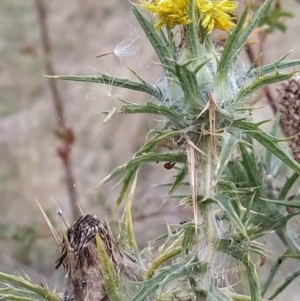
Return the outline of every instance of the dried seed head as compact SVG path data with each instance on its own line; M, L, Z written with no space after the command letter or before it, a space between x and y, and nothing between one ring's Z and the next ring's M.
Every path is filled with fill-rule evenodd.
M278 100L280 112L281 113L280 118L281 126L284 134L288 137L295 136L291 141L289 146L292 151L295 160L300 164L300 74L296 74L291 78L281 84L281 88L278 89Z
M64 301L81 301L85 300L96 301L109 301L108 296L105 290L104 284L95 236L97 232L101 239L108 257L111 258L113 264L116 271L120 277L124 277L130 280L138 280L138 264L135 259L130 256L118 246L107 224L99 219L96 215L83 215L68 229L66 234L63 239L61 247L61 254L56 263L55 267L64 266L66 273L67 282L64 294Z
M280 88L278 90L278 99L280 114L281 112L280 120L284 134L288 137L293 136L300 133L300 74L297 74L288 80L282 83Z
M295 136L291 143L290 142L290 147L292 151L294 159L299 163L300 163L300 133L296 135Z

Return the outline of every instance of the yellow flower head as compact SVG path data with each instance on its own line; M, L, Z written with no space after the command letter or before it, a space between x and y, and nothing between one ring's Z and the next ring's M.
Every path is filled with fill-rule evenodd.
M201 25L210 33L215 28L227 31L235 24L232 21L233 18L229 14L234 12L237 6L237 2L229 0L216 1L206 0L195 0L195 8L201 20ZM155 28L157 29L165 25L173 28L177 25L186 25L196 20L190 20L188 17L188 10L189 0L154 0L150 1L144 0L140 0L141 6L144 9L155 14L158 18Z
M144 0L141 0L141 6L146 10L153 13L158 16L158 21L155 25L155 30L165 25L170 26L168 27L173 28L177 25L186 25L192 22L192 21L188 19L188 6L189 0L153 0L152 2L148 2Z
M206 28L209 33L215 28L225 31L227 31L236 24L231 21L235 18L229 15L233 14L237 6L237 2L229 0L216 1L204 0L196 0L197 9L202 15L201 19L201 23L202 27Z

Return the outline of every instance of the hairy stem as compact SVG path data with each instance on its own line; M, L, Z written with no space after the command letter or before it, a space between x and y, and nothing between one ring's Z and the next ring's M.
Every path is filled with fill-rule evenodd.
M259 283L258 276L256 272L255 264L251 261L250 260L246 263L248 264L245 264L247 273L250 291L251 297L251 301L261 301L261 296L259 287Z
M214 239L214 225L213 221L214 219L212 205L208 202L199 203L199 207L203 221L203 228L201 232L202 239L200 239L200 245L201 251L204 251L202 258L198 259L203 261L211 264L212 260L212 256L214 252L214 247L213 243ZM203 201L211 197L212 171L212 157L211 143L209 137L204 137L200 140L199 147L201 144L201 147L206 156L201 156L199 160L199 166L201 173L200 180L198 184L199 188L199 194L203 197ZM206 281L205 285L210 285L210 276L208 273Z

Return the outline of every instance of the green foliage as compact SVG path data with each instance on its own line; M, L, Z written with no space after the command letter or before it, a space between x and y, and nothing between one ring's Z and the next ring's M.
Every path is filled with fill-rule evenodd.
M249 22L246 21L251 7L247 5L235 28L229 35L221 53L214 48L211 37L199 23L192 22L181 31L181 43L175 44L172 29L156 31L150 21L146 19L137 6L133 5L133 12L160 60L165 78L164 85L157 87L143 81L135 82L103 75L98 76L54 76L58 79L109 84L142 92L157 99L156 103L149 101L143 104L123 101L120 108L113 110L114 114L153 114L165 122L149 133L146 141L130 160L115 169L96 186L100 187L116 177L122 175L120 193L116 201L115 209L119 208L128 193L121 223L119 242L127 251L133 251L141 266L141 279L132 290L131 301L154 300L250 300L261 301L282 261L288 258L300 259L300 248L287 229L287 221L300 213L298 202L286 201L292 186L299 178L300 166L282 145L286 140L275 136L275 130L270 134L260 128L265 121L254 123L251 118L252 109L246 102L247 97L266 85L286 80L296 72L280 73L280 69L300 65L300 60L281 60L255 69L254 64L237 77L235 70L238 57L249 36L256 27L266 22L267 14L272 14L274 28L279 17L270 10L271 0L266 0ZM175 231L170 229L154 255L150 247L139 253L135 239L130 211L140 166L159 161L176 164L174 180L170 183L166 201L182 186L188 184L191 192L181 195L179 205L193 205L194 220L179 225ZM215 262L215 254L232 257L247 275L250 296L226 293L221 285L214 280L218 272L214 267L221 262ZM253 253L265 257L265 250L256 243L256 239L275 231L286 246L286 252L275 263L266 282L261 289L256 264L252 261ZM97 242L105 286L111 300L121 300L122 284L97 235ZM294 172L275 192L266 175L276 177L279 163ZM277 296L300 272L296 272L286 279L270 298ZM189 19L195 20L194 0L190 0L188 10ZM158 146L165 147L169 150L161 153ZM110 111L103 113L112 116ZM286 211L287 205L292 212ZM257 148L264 151L257 152Z
M200 274L204 273L207 269L207 267L205 263L194 262L193 260L184 263L174 264L169 266L165 268L153 278L149 280L143 282L141 289L137 293L130 301L141 301L143 300L153 293L158 291L158 296L162 295L162 290L166 284L172 281L180 278L190 276L191 278L195 274ZM176 298L176 295L173 296Z
M22 301L37 300L59 301L60 299L58 295L54 293L50 292L50 290L46 287L40 286L33 283L28 279L27 280L20 276L16 276L7 274L0 272L0 282L4 287L0 289L0 295L1 299L5 298L6 299Z
M273 8L271 5L265 15L260 19L259 26L267 25L268 27L269 25L268 32L273 32L271 31L278 30L284 32L285 32L287 28L283 21L284 18L291 18L295 15L287 11L283 11L280 7L279 3L277 3Z
M96 233L96 240L98 251L100 263L101 267L100 268L103 274L104 284L104 288L105 288L108 295L111 300L121 301L122 300L120 294L120 288L121 284L120 283L119 278L108 255L105 250L105 248L98 233Z

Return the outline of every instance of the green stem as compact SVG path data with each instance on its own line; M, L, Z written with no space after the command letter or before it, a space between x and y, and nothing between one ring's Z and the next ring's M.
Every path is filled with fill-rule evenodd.
M156 258L152 261L149 267L144 274L144 277L143 275L144 280L148 280L158 268L161 264L172 258L181 253L182 249L181 247L178 247L165 252Z
M202 182L200 185L200 195L202 195L204 199L211 197L211 185L212 181L211 180L212 176L211 165L212 164L211 159L210 139L208 137L204 137L199 144L206 156L201 156L200 161L200 169L202 173Z
M294 172L286 181L283 187L282 188L280 193L278 197L278 200L284 200L287 196L289 191L299 177L299 174L296 172Z
M285 227L283 227L279 228L276 232L279 237L289 250L290 252L296 254L300 254L300 248L299 246L290 235L287 230L285 225Z
M201 176L199 186L199 194L203 197L203 201L211 197L212 171L211 150L210 141L210 137L204 137L200 142L202 149L207 156L201 156L199 162L199 167L201 171ZM204 251L204 255L202 259L204 262L211 263L212 254L214 253L214 243L213 245L214 237L214 228L213 224L214 218L213 214L212 205L208 202L203 202L200 206L201 213L203 220L203 231L201 231L203 236L205 249ZM209 285L209 278L207 283Z
M282 256L278 257L276 261L272 267L271 267L269 275L266 281L263 286L261 293L262 296L264 296L266 292L269 287L269 286L278 270L281 265L286 258L284 255L289 253L288 252L287 250Z
M232 301L252 301L250 296L243 295L232 293L226 293L228 292L224 293L231 297ZM261 301L267 301L269 300L261 299Z
M249 260L247 263L245 263L248 279L251 297L251 301L260 301L262 300L259 287L259 282L255 266L253 262Z
M269 300L272 300L288 286L292 281L300 275L300 270L299 270L295 272L291 275L292 276L287 277L283 283L278 287L272 295L273 296L269 297Z

